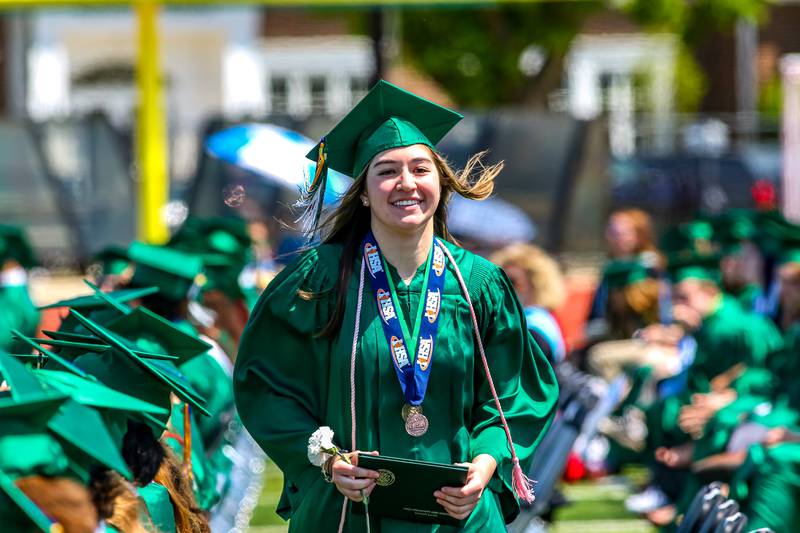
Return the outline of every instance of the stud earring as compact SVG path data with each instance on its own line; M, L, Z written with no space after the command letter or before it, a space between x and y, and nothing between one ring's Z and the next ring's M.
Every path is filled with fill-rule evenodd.
M363 206L369 206L369 202L367 198L363 197L361 198Z

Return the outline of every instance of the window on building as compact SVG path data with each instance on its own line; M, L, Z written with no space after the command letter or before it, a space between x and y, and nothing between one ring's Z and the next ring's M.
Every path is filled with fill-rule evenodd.
M280 76L276 76L271 78L270 95L272 114L288 114L288 93L289 95L288 79Z
M327 96L327 79L323 76L312 76L309 81L310 94L311 98L311 113L314 115L320 115L328 113Z

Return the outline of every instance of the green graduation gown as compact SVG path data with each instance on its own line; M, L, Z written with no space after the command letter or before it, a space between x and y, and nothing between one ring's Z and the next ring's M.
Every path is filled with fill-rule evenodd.
M139 495L144 502L151 519L154 528L154 533L175 533L176 529L173 506L166 488L158 483L153 482L143 487L138 488Z
M695 335L697 346L695 359L689 371L690 392L708 392L711 379L738 363L746 364L749 374L754 374L752 370L766 367L768 356L781 348L783 343L779 330L769 319L751 312L745 311L737 301L725 294L718 309L703 321L703 325ZM733 386L739 391L746 385L749 390L754 386L750 379L739 379ZM764 379L769 378L759 373Z
M673 446L689 439L678 426L678 415L682 406L688 404L693 393L705 393L709 391L711 379L738 363L746 365L747 371L731 385L740 394L750 394L762 389L768 389L773 376L766 369L769 356L782 348L783 342L780 333L773 323L766 318L744 310L732 296L724 295L717 310L704 319L702 326L694 335L697 345L694 362L688 370L686 391L658 402L647 409L648 448L653 450L658 446ZM696 450L696 459L704 457L718 448L718 439L701 444Z
M800 323L796 323L785 333L783 346L768 357L768 368L750 370L738 379L734 386L739 396L735 401L721 410L710 420L703 437L699 440L695 449L695 458L700 459L709 455L722 452L736 427L745 422L754 422L768 427L791 426L797 424L799 415L797 409L800 404L800 389L797 378L800 374L797 355L800 351Z
M0 349L11 352L23 350L19 353L24 353L30 348L23 343L12 338L11 329L17 329L25 335L34 336L39 323L40 315L30 298L27 287L23 285L0 286Z
M741 503L742 510L748 518L748 530L763 528L770 528L776 532L794 532L800 530L800 508L797 504L800 499L800 443L785 443L768 448L758 445L750 448L746 462L737 472L731 484L731 496Z
M406 434L400 412L404 401L372 295L366 280L356 357L357 444L350 442L350 361L358 292L359 258L349 283L345 315L340 332L332 339L315 335L330 318L335 302L334 288L341 256L340 245L324 245L310 250L288 266L268 286L254 310L243 337L234 372L234 389L239 415L249 432L284 473L284 492L278 513L291 520L290 531L317 532L337 531L343 497L307 459L308 438L318 427L328 425L335 431L335 443L344 449L376 450L385 455L448 463L471 461L476 455L488 453L498 461L497 472L462 531L496 531L504 529L504 520L515 516L518 506L511 490L511 458L504 432L486 380L472 330L470 312L449 262L443 293L437 342L424 406L431 428L418 439ZM524 470L552 418L558 390L553 370L527 331L524 314L504 273L492 263L446 242L462 272L474 304L489 365ZM408 322L417 313L424 274L423 265L407 287L390 267ZM372 517L371 524L375 533L449 531L457 529ZM349 512L344 531L365 531L365 517ZM318 296L307 300L297 294L301 288Z

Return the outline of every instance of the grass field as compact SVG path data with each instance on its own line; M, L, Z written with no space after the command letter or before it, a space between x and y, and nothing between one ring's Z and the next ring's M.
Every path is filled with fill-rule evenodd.
M559 509L556 513L551 533L655 533L656 529L651 527L647 522L629 514L624 507L623 502L633 489L633 485L642 479L642 472L637 470L626 471L624 477L608 478L592 482L583 482L563 486L562 489L570 504ZM250 533L283 533L287 531L287 525L274 512L279 496L282 482L281 472L270 461L267 468L264 489L251 522Z

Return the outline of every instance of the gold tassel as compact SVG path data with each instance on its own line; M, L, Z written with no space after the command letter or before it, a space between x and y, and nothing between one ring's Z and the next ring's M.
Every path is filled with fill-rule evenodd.
M191 453L192 444L191 425L191 418L190 420L191 413L189 404L185 402L183 407L184 423L184 439L183 458L189 480L193 482L193 475Z

